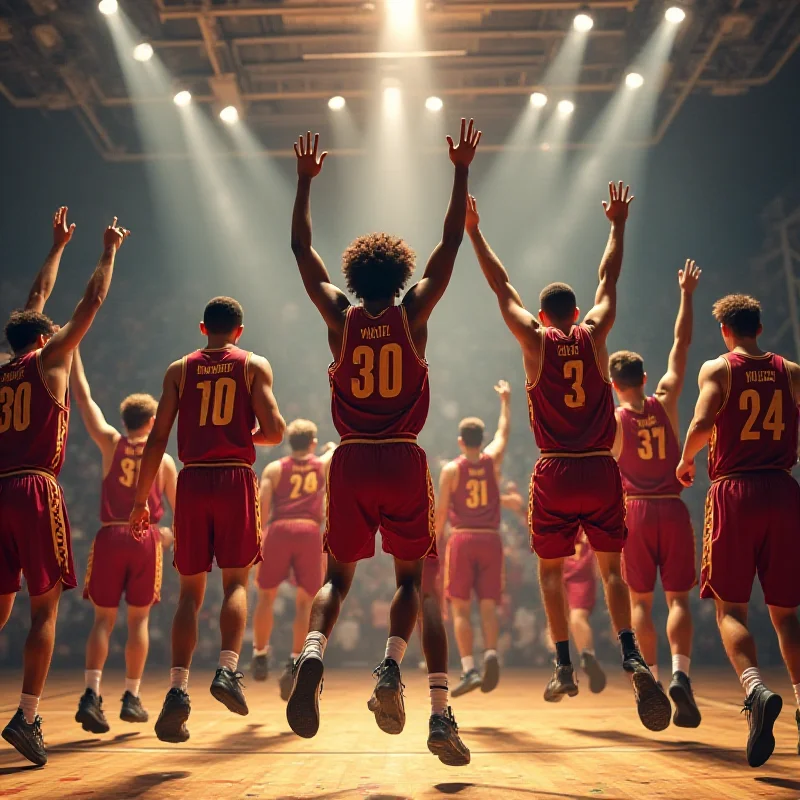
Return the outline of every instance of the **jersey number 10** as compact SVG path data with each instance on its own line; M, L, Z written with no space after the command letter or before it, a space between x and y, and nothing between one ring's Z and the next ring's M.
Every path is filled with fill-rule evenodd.
M236 383L232 378L220 378L215 381L203 381L198 383L197 387L202 393L199 423L200 427L206 426L213 392L213 407L211 417L212 424L216 426L225 426L233 420Z

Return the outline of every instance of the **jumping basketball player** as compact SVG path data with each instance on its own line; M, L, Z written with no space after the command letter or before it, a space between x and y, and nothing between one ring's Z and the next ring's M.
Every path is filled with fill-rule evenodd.
M424 359L430 315L447 287L463 236L469 171L481 134L463 120L458 146L448 137L450 158L456 170L441 243L434 249L421 280L406 293L398 306L395 301L414 271L414 254L404 241L383 233L357 238L343 255L343 268L347 286L361 303L353 307L343 292L331 284L327 270L311 243L310 190L312 179L319 174L326 154L318 156L318 136L301 137L296 145L298 185L292 224L292 246L306 290L325 321L334 362L329 369L334 423L343 440L333 455L329 476L325 549L329 556L327 580L312 604L310 630L297 664L286 716L293 731L302 737L314 737L319 727L319 694L322 682L324 649L354 577L357 562L374 554L376 532L381 529L383 549L394 557L397 590L392 603L386 655L376 670L377 684L368 705L382 731L400 734L405 722L400 665L418 616L423 559L435 551L433 491L424 451L415 443L427 417L429 402L428 366ZM423 648L428 666L432 708L428 748L446 764L469 763L469 752L461 741L447 699L447 645L441 616L431 602L423 604Z
M0 367L0 518L4 521L0 531L0 629L7 622L24 573L30 598L31 625L24 649L24 673L19 708L1 734L25 757L41 767L48 761L37 710L53 652L57 612L61 591L77 586L72 558L69 525L62 492L57 478L64 461L68 427L69 407L68 381L74 352L91 325L110 287L116 253L130 232L117 226L116 217L103 235L103 254L69 322L59 329L41 311L52 283L30 299L27 310L13 312L4 330L15 357ZM62 222L66 228L65 209Z
M699 376L699 395L676 474L685 486L692 485L696 473L695 456L709 443L708 470L712 484L707 497L701 575L701 597L715 599L718 625L725 650L742 684L746 697L744 708L750 721L746 755L751 768L763 765L774 751L773 725L782 708L782 698L765 687L758 666L755 642L747 627L748 605L754 577L757 573L798 703L796 719L800 733L800 621L796 612L800 602L800 585L796 575L800 557L800 487L789 472L797 461L800 366L759 347L758 338L762 331L760 303L747 295L729 295L715 302L713 310L728 352L702 366Z
M675 705L673 723L680 727L697 727L701 721L701 714L694 700L689 674L693 627L688 593L696 584L695 543L689 510L680 498L681 486L675 475L675 468L680 458L680 439L678 419L678 401L683 387L693 322L692 296L702 272L693 261L688 260L678 275L681 298L667 370L652 396L645 395L646 374L641 356L630 351L619 351L610 357L609 370L620 404L617 410L618 429L613 451L621 472L626 498L628 536L623 554L623 576L631 591L633 625L643 656L658 681L657 636L652 617L653 591L659 570L668 606L667 632L672 658L672 678L668 692Z
M186 725L190 712L188 689L189 669L198 638L198 618L213 560L222 571L223 599L220 615L221 651L217 670L211 685L211 694L233 712L245 716L248 712L238 665L247 617L247 585L250 568L261 559L261 528L258 498L258 481L251 468L256 458L254 444L279 444L286 428L272 391L273 375L267 359L236 347L243 331L243 309L235 299L218 296L207 303L200 329L208 345L176 361L167 370L155 420L143 452L135 500L130 522L133 535L142 539L150 529L148 499L157 478L173 424L178 416L178 455L184 466L178 477L174 523L174 564L180 575L180 596L173 624L171 684L155 727L159 740L182 743L190 738ZM257 419L261 429L252 433Z
M254 647L252 669L254 680L261 681L267 680L269 645L273 622L273 605L279 586L293 575L297 586L291 655L279 680L279 688L282 699L287 701L291 690L294 660L298 657L307 633L312 599L322 585L321 530L327 473L334 447L331 443L320 457L314 454L317 446L317 426L309 420L297 419L288 424L286 433L292 454L266 465L262 475L260 498L262 519L267 521L262 549L263 558L258 570L258 600L253 619Z
M610 236L599 270L599 282L594 305L580 325L575 293L564 283L547 285L540 295L539 321L525 309L505 270L479 231L479 217L474 198L470 199L466 226L484 275L498 299L503 318L522 348L527 381L531 423L541 454L532 477L530 514L532 546L539 558L540 583L551 635L556 644L557 658L554 674L545 691L545 700L555 702L578 693L569 652L567 607L564 596L563 559L575 554L574 540L582 526L595 553L603 580L609 612L622 649L623 667L631 676L640 720L652 731L668 727L671 705L639 653L631 626L630 596L621 574L621 553L626 535L624 501L619 469L611 454L616 428L612 391L609 380L606 341L616 315L616 287L622 264L624 230L630 204L629 189L620 182L619 187L609 184L609 202L602 205L611 224Z
M510 385L501 380L495 388L501 399L501 411L496 433L491 442L482 450L485 426L482 420L472 417L460 421L458 442L462 455L444 466L441 472L437 513L437 535L442 535L448 518L450 527L445 560L445 596L450 602L453 613L454 630L463 670L460 682L452 692L454 698L479 688L485 693L491 692L499 682L499 664L497 656L498 629L497 605L502 601L503 583L503 544L500 537L501 507L499 476L510 432ZM471 619L471 595L477 596L484 643L484 654L482 675L475 669L473 651L473 635Z
M128 520L134 501L138 471L146 439L154 423L157 401L149 394L132 394L122 401L120 413L125 431L124 435L108 423L102 411L93 398L83 366L80 351L76 349L70 381L71 390L87 431L101 452L103 473L100 514L101 526L92 544L83 592L84 598L91 600L94 608L94 623L87 642L85 669L85 691L80 699L76 719L86 731L98 734L108 732L110 727L103 711L100 687L111 636L123 594L126 598L128 635L125 651L126 676L120 719L132 723L145 723L149 717L140 700L139 691L149 646L148 625L151 606L159 600L162 575L162 534L157 525L163 514L162 497L174 510L177 472L174 460L166 453L148 500L151 528L140 541L131 537ZM169 529L165 529L167 546L172 537Z

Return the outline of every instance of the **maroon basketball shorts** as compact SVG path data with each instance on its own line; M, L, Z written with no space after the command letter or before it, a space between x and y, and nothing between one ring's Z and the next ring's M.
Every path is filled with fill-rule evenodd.
M25 576L28 591L31 596L43 595L61 582L63 589L75 588L77 584L72 555L69 522L61 488L53 476L43 471L8 474L0 478L0 594L12 594L21 589L21 575Z
M478 600L492 600L499 604L502 599L504 576L504 555L502 541L498 531L484 531L456 530L451 533L447 543L445 558L445 595L448 600L455 599L469 601L474 593Z
M621 552L626 538L624 495L617 463L610 454L567 457L541 457L535 465L531 482L529 522L532 548L540 558L551 559L566 557L575 554L575 540L582 526L593 550L601 552Z
M333 454L327 484L327 517L323 548L338 562L353 562L373 556L375 551L375 533L381 529L383 550L398 559L414 561L436 552L434 521L434 493L424 450L412 441L394 441L366 442L362 440L343 441Z
M428 557L424 560L421 587L421 591L422 595L433 595L440 599L442 592L442 576L441 561L437 554L436 556Z
M800 487L790 474L776 469L723 479L711 485L706 501L701 578L701 598L717 597L729 603L748 603L754 578L758 575L767 605L792 608L800 606L800 583L797 574L800 563Z
M657 498L638 498L629 496L626 501L628 534L623 552L623 576L630 589L638 593L648 593L653 592L659 570L663 589L668 592L687 592L697 584L695 542L689 511L683 501L677 496Z
M597 585L594 565L595 559L593 554L590 550L588 557L578 559L571 557L565 559L563 573L568 609L584 610L591 613L595 605L597 590Z
M124 594L128 606L141 607L149 606L159 601L163 570L163 561L160 531L156 525L152 525L140 541L131 536L129 523L104 525L98 532L91 547L82 597L91 601L97 606L107 608L117 608Z
M265 534L262 547L263 560L259 566L257 580L259 588L265 590L274 589L293 575L296 584L311 596L315 595L322 585L323 579L322 545L319 522L305 519L282 519L270 523Z
M261 532L258 481L252 469L246 466L225 466L217 464L187 466L179 473L174 518L174 564L181 575L191 575L210 571L214 559L219 568L243 568L261 561Z

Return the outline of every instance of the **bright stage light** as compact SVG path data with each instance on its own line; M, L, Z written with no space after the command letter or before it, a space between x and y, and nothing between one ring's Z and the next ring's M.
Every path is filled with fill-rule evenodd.
M192 97L191 93L187 90L183 90L174 95L173 101L176 105L182 107L187 106L191 103Z
M636 72L631 72L626 75L625 82L627 87L633 89L637 89L641 87L644 83L644 79L642 75Z
M328 107L332 110L338 111L344 108L346 104L345 98L341 96L334 96L329 99L328 103Z
M665 13L665 20L674 24L679 24L685 19L686 15L685 11L681 8L677 6L670 6Z
M118 12L118 4L117 0L101 0L98 4L98 9L102 14L107 15L112 15Z
M435 112L441 111L443 107L443 102L440 97L433 96L429 96L425 102L425 106L428 111Z
M147 42L143 42L134 47L133 54L134 59L140 62L146 62L150 60L154 53L152 45Z
M543 93L539 92L535 92L530 95L530 102L533 107L538 108L542 108L547 104L548 100L547 95Z
M560 100L557 106L557 109L560 115L567 116L573 113L575 109L575 106L573 102L569 100Z
M391 23L398 26L403 29L407 29L413 24L416 14L416 0L386 0L386 7L388 16Z
M396 117L400 112L402 104L402 95L400 86L390 85L383 88L383 109L386 114L391 117Z
M594 22L591 16L585 13L579 13L574 17L573 24L574 29L579 32L587 32L592 29Z
M239 119L239 112L235 106L227 106L220 110L219 116L221 120L227 124L235 124Z

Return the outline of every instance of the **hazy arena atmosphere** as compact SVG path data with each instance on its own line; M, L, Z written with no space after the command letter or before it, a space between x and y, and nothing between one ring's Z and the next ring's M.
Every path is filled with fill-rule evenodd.
M1 0L0 10L0 642L0 798L437 800L800 799L800 159L800 0L503 0Z

